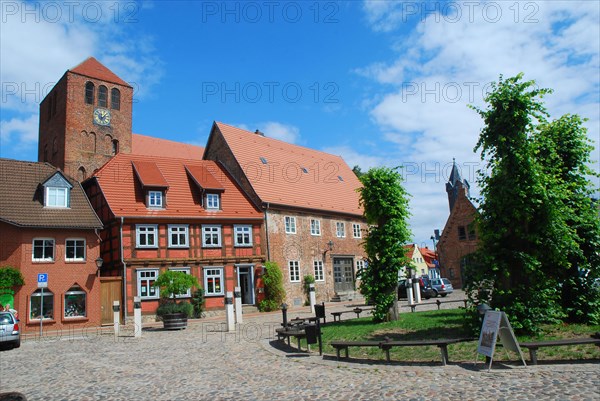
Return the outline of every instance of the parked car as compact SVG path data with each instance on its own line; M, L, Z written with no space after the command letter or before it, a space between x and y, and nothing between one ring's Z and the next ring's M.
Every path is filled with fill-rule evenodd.
M453 292L453 287L450 281L446 278L435 278L431 280L431 285L435 293L435 297L440 296L444 297Z
M436 294L430 284L430 281L428 277L418 277L421 296L422 299L429 299L436 296ZM403 279L399 281L398 288L398 299L407 299L407 280Z
M5 311L7 312L2 311L0 314L0 345L6 344L10 344L14 348L19 348L21 340L20 335L19 324L19 320L11 312Z

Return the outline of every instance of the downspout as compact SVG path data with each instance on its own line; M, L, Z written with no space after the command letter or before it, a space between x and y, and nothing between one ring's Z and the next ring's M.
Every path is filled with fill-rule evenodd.
M124 260L123 241L123 231L124 217L121 217L120 226L120 249L121 261L123 268L123 284L122 288L123 298L123 305L124 319L123 323L125 324L127 320L127 302L126 283L126 279L127 275L126 271L127 267Z
M269 204L270 203L266 202L266 206L264 214L265 224L266 237L267 255L267 261L271 261L270 254L270 245L269 238L268 219L268 214Z

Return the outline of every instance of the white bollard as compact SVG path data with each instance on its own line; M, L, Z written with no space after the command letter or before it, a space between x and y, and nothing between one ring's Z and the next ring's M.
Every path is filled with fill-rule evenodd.
M422 302L421 301L420 286L419 279L414 279L413 282L413 288L415 299L415 301L417 304Z
M235 313L235 321L238 325L243 323L242 310L241 288L239 287L235 287L234 291Z
M142 324L141 301L141 297L136 296L135 298L134 296L134 337L139 338L137 337L141 337L142 333Z
M227 332L231 332L235 331L234 311L233 298L233 294L232 292L228 292L226 293L225 302L226 316Z
M114 332L114 337L118 337L119 333L120 313L120 305L119 301L113 301L113 312Z
M408 284L406 289L407 291L407 297L409 305L411 305L411 306L415 304L413 296L413 292L412 279L408 279L407 282Z
M313 314L315 314L316 294L315 289L315 285L313 284L309 284L309 298L311 310L312 315Z

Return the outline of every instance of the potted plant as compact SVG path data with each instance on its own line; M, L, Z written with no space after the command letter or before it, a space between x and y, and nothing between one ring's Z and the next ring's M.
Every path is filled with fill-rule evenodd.
M177 302L177 295L186 294L190 288L195 287L199 288L198 280L193 276L180 271L167 270L161 273L158 277L153 286L160 288L161 298L160 304L157 310L157 317L163 321L164 328L168 330L183 329L187 326L187 318L193 316L194 307L189 302L185 301Z

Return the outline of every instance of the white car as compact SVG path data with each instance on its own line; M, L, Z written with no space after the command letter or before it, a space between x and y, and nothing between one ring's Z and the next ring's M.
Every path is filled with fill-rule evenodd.
M0 345L5 344L10 344L14 348L19 348L21 340L20 335L19 325L19 321L11 312L5 311L0 311Z

